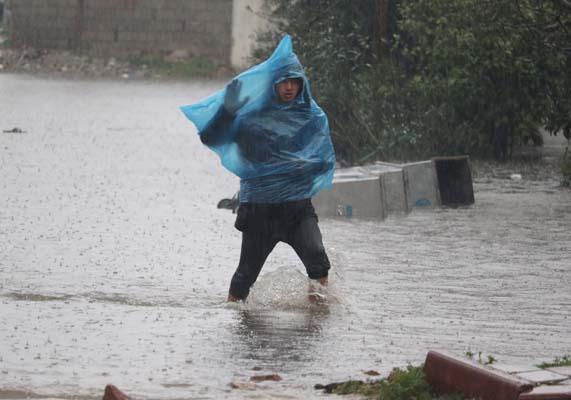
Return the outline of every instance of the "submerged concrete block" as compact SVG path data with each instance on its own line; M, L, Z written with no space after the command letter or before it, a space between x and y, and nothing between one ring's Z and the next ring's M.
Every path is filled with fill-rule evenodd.
M406 213L417 207L433 208L442 205L468 205L474 203L474 198L471 173L467 155L457 157L439 157L432 160L403 164L380 162L371 165L341 169L336 171L332 190L319 193L313 200L319 215L324 216L352 216L366 218L384 218L388 215L396 213Z
M396 213L405 213L409 211L407 203L404 180L404 174L401 166L396 164L378 162L370 166L362 167L368 174L379 176L383 196L382 201L385 215L388 215Z
M468 156L457 156L455 157L437 157L432 159L437 174L439 191L442 205L456 206L463 205L470 205L474 203L474 195L472 181L472 176L470 168Z
M552 367L546 368L546 370L571 377L571 366L561 366L557 367Z
M410 211L407 200L404 182L404 174L402 170L398 171L393 171L384 173L380 176L381 184L383 191L383 201L386 214L405 213Z
M533 389L529 392L521 394L519 398L521 400L571 400L571 385L543 385L545 386L540 386Z
M558 383L567 380L569 376L546 370L536 370L538 371L520 372L515 375L523 379L533 382L535 384L549 384Z
M510 374L522 372L526 372L535 371L541 370L539 368L533 365L523 364L512 364L498 363L494 363L493 366L494 369Z
M432 160L412 163L402 165L407 203L407 207L409 210L415 207L436 207L440 205L440 199L438 187L438 182L436 172Z
M385 218L385 213L383 208L382 197L383 197L379 177L368 175L358 168L348 168L350 169L340 170L335 176L332 189L319 192L312 200L317 213L320 217L369 218Z

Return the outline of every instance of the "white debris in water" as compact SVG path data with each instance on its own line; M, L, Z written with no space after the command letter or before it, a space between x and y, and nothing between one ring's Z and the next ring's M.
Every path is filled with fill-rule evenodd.
M522 175L520 174L511 174L510 177L511 180L520 180L522 179Z

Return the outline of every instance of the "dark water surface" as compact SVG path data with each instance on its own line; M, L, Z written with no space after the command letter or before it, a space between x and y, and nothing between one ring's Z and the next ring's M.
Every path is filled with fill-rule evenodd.
M558 189L554 182L487 180L476 183L476 205L470 208L421 211L383 221L323 220L321 226L333 267L327 305L313 306L306 303L307 281L292 249L280 244L270 257L247 306L229 306L224 303L228 283L239 257L240 235L233 227L233 214L214 208L217 201L237 190L238 180L222 169L215 155L201 146L193 128L176 107L199 100L222 86L222 82L152 82L59 80L0 74L0 129L22 128L26 133L0 133L0 398L24 398L28 395L55 398L100 398L105 384L112 382L133 397L153 399L209 399L324 398L312 385L351 378L366 379L365 371L373 369L385 374L393 367L422 362L429 349L444 349L460 354L483 351L506 363L535 362L571 353L571 192ZM250 376L277 373L283 381L251 384Z

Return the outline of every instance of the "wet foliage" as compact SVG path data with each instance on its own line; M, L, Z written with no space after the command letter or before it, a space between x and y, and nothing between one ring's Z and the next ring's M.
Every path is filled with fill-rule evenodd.
M464 354L466 354L467 358L476 361L481 364L488 365L490 365L496 362L498 360L492 355L488 355L483 357L483 355L481 351L477 353L477 358L475 353L471 351L468 351Z
M552 361L554 362L545 362L538 365L538 367L543 369L547 368L560 367L567 366L571 366L571 355L565 355L561 357L557 357Z
M292 33L298 54L306 66L319 102L329 114L337 151L340 157L351 162L364 162L375 159L416 158L438 155L465 153L475 155L509 157L509 142L537 141L539 127L545 127L554 134L567 134L571 128L571 100L566 94L571 88L571 35L568 28L571 23L571 6L568 2L527 0L521 1L505 0L483 4L475 0L366 1L334 0L267 0L269 18L276 22L274 31L260 36L261 53L284 32ZM384 6L388 9L389 19L379 22L379 9ZM378 27L383 24L389 28L380 36Z
M361 395L367 398L373 398L383 400L430 400L434 399L451 400L461 400L463 397L459 395L452 395L439 397L432 393L430 385L426 382L423 371L422 366L409 366L404 369L395 368L386 379L362 381L360 380L351 380L343 382L326 385L317 385L316 388L325 390L326 393L334 393L340 395L347 395L354 394Z

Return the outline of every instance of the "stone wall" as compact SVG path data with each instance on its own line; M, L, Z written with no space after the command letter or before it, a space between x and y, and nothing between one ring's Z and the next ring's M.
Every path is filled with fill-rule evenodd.
M203 56L229 65L232 49L232 36L233 0L17 0L11 1L12 23L11 39L14 46L19 47L28 46L44 49L68 50L96 56L117 56L146 53L164 53L176 50L187 50L190 56Z
M233 68L242 69L251 65L251 54L256 45L256 34L261 31L265 31L271 28L271 24L267 19L263 17L263 8L264 0L233 0L233 27L232 38L233 38L231 59Z

